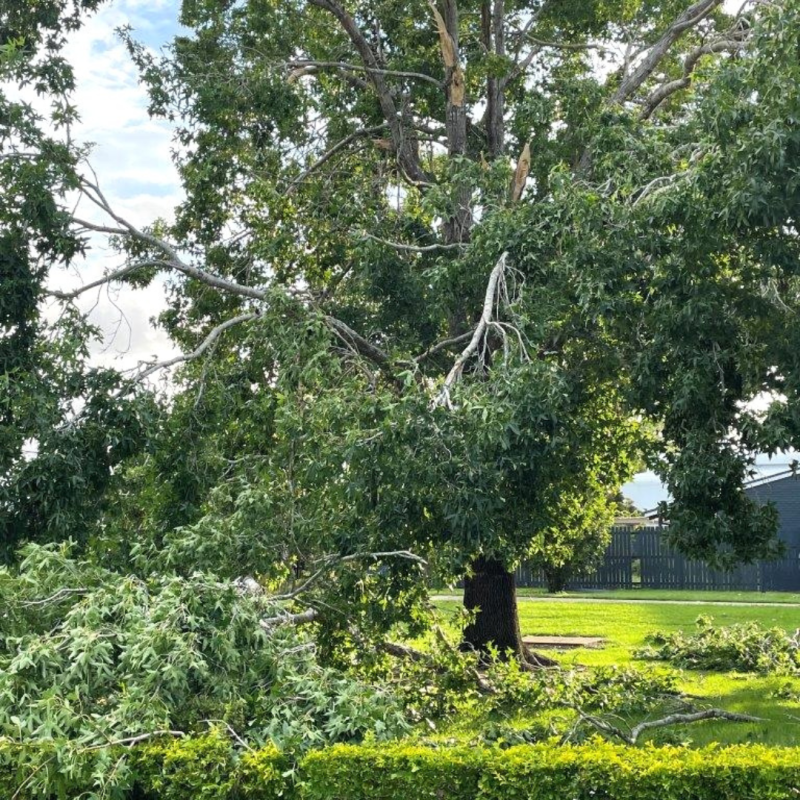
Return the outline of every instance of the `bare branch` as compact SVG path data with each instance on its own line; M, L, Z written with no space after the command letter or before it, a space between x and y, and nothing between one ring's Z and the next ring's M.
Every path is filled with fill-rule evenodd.
M308 67L336 69L343 71L359 72L384 76L399 77L424 81L432 84L438 88L443 88L443 83L432 76L422 73L387 69L376 66L367 66L335 61L298 60L286 63L289 68L304 69Z
M473 336L474 330L470 330L458 336L443 340L430 347L418 356L411 360L417 364L424 360L449 347L468 340Z
M151 364L131 379L136 382L142 381L159 370L166 369L180 363L188 362L197 359L211 347L224 331L240 323L254 320L260 317L260 313L254 313L243 314L229 319L214 328L197 348L189 354L180 355L162 362Z
M125 746L130 748L139 743L155 738L167 736L178 738L186 737L186 733L182 731L165 729L141 734L96 745L90 746L84 749L88 751L117 746Z
M84 285L74 290L67 292L56 290L48 290L45 294L62 300L70 300L75 298L82 294L100 286L111 283L135 272L140 269L150 266L161 265L162 262L148 262L130 264L122 268L108 273L101 278Z
M299 586L290 592L269 598L273 601L283 601L293 599L305 592L325 574L332 568L339 564L360 560L377 560L383 558L402 558L414 561L423 565L428 565L424 558L406 550L394 551L359 553L343 556L324 556L313 563L319 563L323 565Z
M491 272L487 286L482 313L478 323L467 346L458 357L450 371L446 377L443 385L433 402L433 408L442 405L451 408L450 391L460 378L466 363L477 351L478 347L492 320L492 313L497 295L501 288L502 279L506 266L508 254L504 252Z
M62 588L49 597L38 600L21 602L20 606L25 608L50 605L72 596L86 594L89 590L83 587L76 588Z
M356 332L345 323L331 316L326 316L325 321L337 336L351 349L372 361L382 368L388 368L391 363L389 355Z
M744 48L744 39L723 39L704 44L688 54L684 62L684 73L682 77L668 82L656 88L647 98L644 103L644 107L640 115L643 120L648 119L663 102L673 94L690 86L694 70L701 58L705 55L724 52L737 52Z
M367 128L363 128L355 131L334 145L321 156L300 175L291 182L286 190L286 194L289 195L312 174L324 165L330 159L354 141L360 138L381 132L386 128L385 123Z
M648 730L678 724L686 724L711 719L720 719L735 722L763 722L763 718L731 712L716 708L692 713L676 713L657 720L644 721L631 728L630 743L635 744L640 734Z
M397 250L418 253L424 253L444 250L463 249L467 247L466 243L459 242L446 244L444 243L437 243L425 246L418 246L389 241L373 235L363 230L360 235L377 242L389 246Z
M603 719L587 714L580 709L574 709L580 718L602 732L619 739L627 744L635 745L643 732L650 730L680 724L687 724L712 719L720 719L735 722L762 722L764 718L730 712L722 709L715 708L689 713L677 713L653 720L646 720L636 725L626 732Z
M270 633L274 628L284 625L297 625L312 621L317 617L318 613L316 609L310 608L305 611L297 613L287 613L263 619L259 621L260 627Z
M429 655L409 646L398 643L386 641L380 643L380 649L393 657L407 659L414 662L430 662L431 659Z

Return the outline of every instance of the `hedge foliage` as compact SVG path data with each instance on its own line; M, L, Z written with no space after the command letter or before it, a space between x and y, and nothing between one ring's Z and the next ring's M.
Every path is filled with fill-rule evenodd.
M131 752L131 767L137 781L127 796L131 800L425 800L655 800L786 800L800 796L800 749L768 747L753 745L691 749L680 747L626 747L599 740L571 747L553 743L517 746L506 750L460 746L381 745L367 746L339 745L307 754L296 764L272 746L238 756L223 734L215 734L199 738L147 744ZM15 794L0 768L0 785L8 798ZM29 800L22 791L19 800Z

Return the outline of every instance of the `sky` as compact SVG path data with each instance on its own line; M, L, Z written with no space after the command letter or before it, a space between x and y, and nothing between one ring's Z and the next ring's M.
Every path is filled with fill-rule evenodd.
M170 156L172 132L168 124L150 119L146 112L147 98L144 88L139 85L137 72L115 30L124 24L133 27L135 38L157 52L177 33L178 0L113 0L88 20L83 28L72 36L64 53L76 71L77 90L73 99L82 119L72 132L75 140L94 143L90 161L112 206L135 225L144 225L160 217L169 218L182 196L178 177ZM93 308L91 318L105 333L105 340L93 347L96 361L124 369L155 357L161 360L175 353L166 336L148 323L164 306L164 285L158 282L143 290L104 290L86 293L81 300L84 308ZM73 270L52 276L52 287L66 289L96 279L104 270L120 266L120 258L106 249L100 237L93 240L87 259ZM85 202L79 206L79 215L99 222L102 218Z
M179 0L113 0L102 7L70 41L65 54L75 68L78 88L74 100L81 113L81 122L73 132L76 139L95 142L91 162L112 205L134 224L144 225L160 217L169 218L182 196L178 177L170 156L172 133L168 124L148 118L146 93L139 84L137 72L115 30L124 25L132 26L134 37L157 53L180 30L177 22ZM175 353L166 336L148 322L164 307L164 283L158 282L143 290L89 293L83 298L84 308L93 308L91 319L103 329L106 339L95 347L96 360L123 369L154 358L164 360ZM77 273L56 275L53 281L55 288L74 288L76 280L87 282L119 264L119 259L103 248L102 241L97 240ZM623 492L641 509L651 509L668 494L654 473L647 471L623 487ZM786 468L793 455L757 459L757 473L764 477ZM85 206L79 210L85 216L94 214Z

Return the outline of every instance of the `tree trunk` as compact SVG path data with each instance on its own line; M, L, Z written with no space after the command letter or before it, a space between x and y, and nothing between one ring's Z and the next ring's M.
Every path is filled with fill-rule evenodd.
M567 583L570 577L571 569L567 566L558 567L544 568L545 579L547 586L547 592L553 594L565 591Z
M520 630L514 574L506 569L500 561L480 557L472 564L472 576L465 578L464 603L466 609L475 614L473 621L467 625L463 633L463 646L487 655L490 647L497 649L503 657L516 657L524 664L537 667L555 666L557 662L529 651L523 642Z

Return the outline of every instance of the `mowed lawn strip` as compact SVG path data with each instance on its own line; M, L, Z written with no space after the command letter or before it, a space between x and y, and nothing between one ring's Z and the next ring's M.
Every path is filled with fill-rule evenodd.
M780 627L792 633L800 626L800 609L757 606L682 605L668 602L637 605L625 603L584 603L576 602L520 602L519 607L522 635L600 636L607 640L603 649L580 648L560 653L556 656L564 666L656 665L660 663L633 659L634 652L644 645L647 635L655 631L694 631L697 616L712 616L717 626L754 621L765 627ZM680 684L683 691L701 698L705 703L733 711L765 718L766 722L747 724L708 721L675 731L679 741L683 735L697 745L718 741L728 743L754 741L776 745L800 745L800 679L781 676L763 676L735 673L709 673L683 670ZM439 601L436 605L445 611L457 612L461 605L455 601Z
M581 590L550 595L542 588L517 588L517 595L521 598L530 597L540 599L595 599L632 601L640 600L673 602L677 601L695 603L728 602L754 604L765 603L779 603L800 606L800 593L781 592L680 590L662 589ZM461 590L441 587L431 591L435 595L443 595L462 596Z

